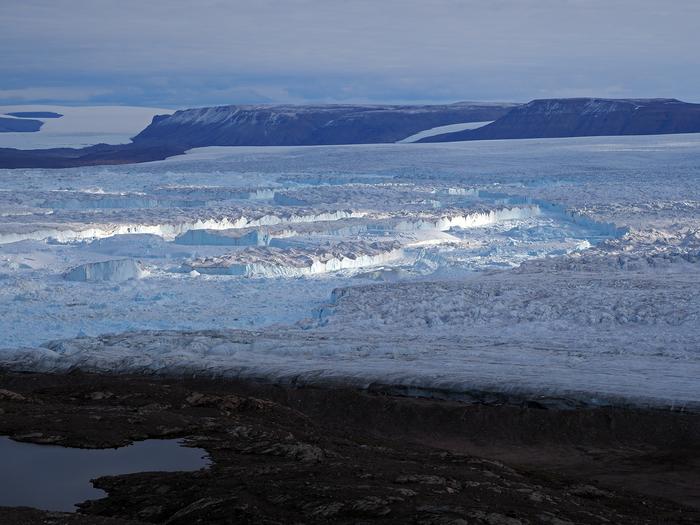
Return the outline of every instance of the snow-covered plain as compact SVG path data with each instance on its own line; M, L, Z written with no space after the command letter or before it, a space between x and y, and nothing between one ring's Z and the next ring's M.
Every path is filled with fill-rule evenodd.
M161 114L171 114L174 110L156 108L129 106L88 106L84 107L45 105L13 105L0 107L0 116L13 112L53 112L63 115L59 118L34 118L44 123L39 131L30 133L20 133L16 132L0 133L0 147L24 149L36 149L65 147L78 148L100 143L113 144L129 143L131 138L138 133L151 122L153 116Z
M419 395L430 392L470 399L497 394L540 396L589 403L613 402L700 409L700 135L359 146L203 148L162 162L114 167L0 171L0 364L18 369L134 371L264 377L282 381L376 383Z

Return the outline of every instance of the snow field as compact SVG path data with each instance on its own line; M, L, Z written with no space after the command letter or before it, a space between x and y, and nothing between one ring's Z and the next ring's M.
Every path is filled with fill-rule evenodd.
M61 114L61 118L37 118L44 123L39 131L30 133L0 133L0 147L24 149L36 149L65 147L76 148L88 146L100 143L115 144L129 143L131 138L149 124L155 115L173 113L170 109L124 106L97 106L87 107L40 105L17 105L13 106L0 106L0 115L10 112L52 112Z

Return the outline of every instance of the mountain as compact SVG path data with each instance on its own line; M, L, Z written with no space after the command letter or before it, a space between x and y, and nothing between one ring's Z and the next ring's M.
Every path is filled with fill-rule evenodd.
M0 168L60 168L77 166L131 163L158 160L182 153L190 148L206 146L311 145L389 143L396 142L416 133L441 126L468 122L495 121L482 127L426 137L418 142L441 142L498 139L682 133L700 132L700 104L685 103L675 99L621 99L579 98L534 100L526 105L474 103L464 102L446 105L412 106L404 105L364 106L360 105L258 106L224 106L181 110L169 115L159 115L128 144L116 145L101 144L79 149L65 148L26 150L0 148ZM0 121L31 122L26 119L0 119Z
M419 142L440 142L499 139L634 135L688 133L700 132L700 104L687 103L674 99L627 99L574 98L570 99L549 99L535 100L515 108L492 123L477 129L439 135L425 138Z
M445 105L329 105L225 106L180 110L171 115L153 117L153 122L133 139L135 144L165 144L182 146L186 148L205 146L319 145L396 142L422 130L450 124L494 120L506 114L514 104L460 103Z

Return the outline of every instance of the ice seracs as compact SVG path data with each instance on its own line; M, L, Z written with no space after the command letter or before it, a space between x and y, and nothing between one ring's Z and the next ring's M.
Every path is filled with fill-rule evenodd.
M216 230L206 229L197 229L189 230L175 238L174 242L178 244L189 245L206 245L229 246L252 246L265 245L268 238L263 231L257 229L243 228L237 229Z
M79 212L30 214L22 217L20 222L13 221L15 214L10 215L0 226L0 244L14 243L24 240L44 240L49 239L59 242L70 242L130 234L156 234L167 240L172 240L178 236L191 230L222 230L293 223L335 220L343 218L364 216L363 212L348 210L323 210L295 209L291 210L249 209L234 206L225 208L213 217L210 208L190 209L169 208L163 211L144 209L140 211L141 221L134 221L135 212L119 210L115 212L110 211L102 217L93 211Z
M422 139L428 137L471 129L476 129L491 123L492 121L484 121L482 122L474 122L460 123L434 127L411 135L397 142L400 143L412 143L417 142Z
M236 275L248 277L298 277L308 275L315 275L349 269L357 269L382 264L398 259L404 255L398 242L377 242L369 243L361 242L343 242L314 249L294 248L284 249L272 247L256 248L248 248L242 251L223 256L194 261L185 265L186 272L194 270L201 274L228 275Z
M114 372L187 373L253 377L296 382L341 381L361 386L377 382L405 392L447 392L456 398L477 399L480 391L576 399L578 404L622 403L693 408L700 405L699 301L695 292L700 273L700 135L680 135L421 145L401 144L341 147L207 149L159 163L51 171L31 170L4 171L0 204L0 331L3 335L0 366L58 371L76 368ZM63 278L70 268L78 282Z
M82 264L67 271L64 276L66 280L73 281L89 282L96 281L103 281L118 282L142 278L145 274L144 269L140 263L132 259L118 259L105 261Z

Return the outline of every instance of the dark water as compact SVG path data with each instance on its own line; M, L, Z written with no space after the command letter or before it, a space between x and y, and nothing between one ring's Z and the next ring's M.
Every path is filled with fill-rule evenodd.
M154 471L192 471L208 466L209 462L203 449L183 447L180 440L145 440L126 447L116 449L92 450L16 442L6 437L0 437L0 506L26 506L49 510L73 511L75 504L88 499L99 499L106 495L103 491L94 488L89 480L102 476Z

